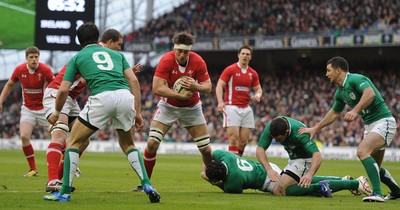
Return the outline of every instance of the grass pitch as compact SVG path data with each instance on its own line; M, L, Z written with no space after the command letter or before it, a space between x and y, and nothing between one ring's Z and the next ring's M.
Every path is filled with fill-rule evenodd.
M158 155L157 164L153 173L152 182L161 195L161 203L151 204L144 192L134 192L130 191L140 182L129 165L123 153L85 153L81 159L79 166L82 172L82 176L74 179L74 186L78 189L71 195L71 201L66 203L51 202L43 200L47 175L45 152L36 152L35 156L39 172L39 177L22 177L29 170L22 152L13 150L0 150L0 209L7 209L138 209L142 210L151 209L188 209L192 210L201 209L241 209L294 209L298 210L305 209L327 210L332 209L394 209L399 210L400 200L395 200L384 203L362 203L362 196L354 196L347 191L336 192L333 198L303 197L279 197L253 190L247 190L242 194L226 194L217 188L200 179L201 159L200 155ZM359 161L324 160L318 174L342 176L349 174L355 177L365 174L364 169ZM393 162L385 162L384 166L389 169L395 179L400 180L400 164ZM286 159L275 159L270 160L283 168L286 163ZM383 185L383 191L388 193L388 188ZM255 156L249 158L255 160Z

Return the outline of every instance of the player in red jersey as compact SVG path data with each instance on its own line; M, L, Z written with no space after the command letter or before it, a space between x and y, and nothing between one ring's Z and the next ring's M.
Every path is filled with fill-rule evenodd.
M160 60L155 72L153 79L153 93L162 97L155 112L150 126L149 137L146 148L144 152L144 162L148 176L151 177L156 158L157 151L164 136L175 122L179 122L180 126L185 127L193 139L202 155L203 162L206 164L212 161L211 149L209 135L204 115L203 115L199 92L206 93L210 92L212 86L205 61L197 54L191 51L191 47L195 41L194 35L184 32L180 32L175 35L172 40L174 44L174 50L166 53ZM183 76L187 76L183 82L183 86L188 91L179 93L172 90L175 81Z
M65 146L65 142L67 138L67 134L72 127L74 120L78 117L81 110L77 101L78 96L86 89L86 81L78 74L75 81L69 90L67 100L60 113L56 125L51 127L50 131L52 136L52 138L48 147L46 155L48 170L48 179L46 188L46 192L52 192L57 191L61 188L62 182L61 182L63 174L63 160L60 162ZM45 95L43 102L47 109L46 113L46 117L48 117L55 112L55 99L64 76L67 67L65 65L50 85L45 89ZM119 51L123 42L123 38L119 31L114 29L108 29L103 34L99 44L110 49ZM83 152L87 147L91 141L85 141L79 150L79 155L81 156ZM134 73L142 66L138 64L133 67ZM75 175L79 176L80 172L78 169Z
M2 110L2 104L11 92L14 85L19 81L20 81L22 89L23 103L21 108L20 129L20 137L22 141L22 148L31 170L24 176L36 176L38 173L35 162L34 155L34 151L30 141L33 130L36 125L44 126L48 126L45 116L45 110L42 102L44 89L48 83L49 83L53 80L54 76L50 68L43 63L39 62L40 51L37 47L31 46L26 49L25 53L27 62L21 64L16 67L10 79L8 80L3 89L0 96L0 113Z
M220 77L216 87L216 94L218 102L218 111L223 113L223 126L227 128L227 132L229 144L229 148L228 150L240 156L241 157L248 142L251 130L255 128L254 118L252 109L249 105L250 99L255 103L259 102L262 95L262 89L259 80L258 73L248 65L252 57L252 49L246 45L240 48L238 52L238 62L235 63L225 68ZM255 94L251 97L251 91L253 90Z

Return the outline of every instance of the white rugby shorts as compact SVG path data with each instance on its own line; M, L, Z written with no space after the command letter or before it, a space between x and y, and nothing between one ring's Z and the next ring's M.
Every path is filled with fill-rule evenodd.
M26 107L23 105L21 108L21 114L20 123L24 122L28 122L36 126L37 125L44 126L48 126L50 125L47 120L45 116L45 109L37 110L31 110Z
M364 125L364 137L368 135L371 131L378 134L383 138L386 143L381 149L384 149L389 146L394 137L396 133L397 128L397 124L395 118L393 117L387 117L389 118L384 118L377 121L368 125Z
M129 90L125 89L120 89L113 91L106 91L93 96L90 96L85 106L81 112L80 111L79 117L86 121L91 125L99 129L104 129L107 125L110 119L112 119L112 129L121 129L125 131L129 131L134 124L135 120L136 112L134 108L134 97Z
M226 105L224 110L223 111L223 127L229 127L236 126L246 128L251 128L251 129L255 128L255 125L253 112L252 107L248 106L244 108L240 108L234 105Z
M50 88L46 88L44 94L43 104L45 108L46 112L45 118L46 116L46 118L55 111L55 101L58 90L56 89ZM81 112L79 105L77 101L72 99L69 95L61 111L61 113L63 113L69 116L70 117L75 117L79 116L80 110Z
M160 101L156 110L153 116L153 120L158 121L168 126L172 126L174 122L178 121L181 127L187 127L199 125L206 124L206 120L202 111L202 107L201 102L192 107L176 107L168 104L163 101Z

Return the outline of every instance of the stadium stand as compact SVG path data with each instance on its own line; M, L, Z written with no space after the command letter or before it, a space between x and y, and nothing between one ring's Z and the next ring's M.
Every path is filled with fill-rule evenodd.
M197 36L203 37L224 36L274 35L293 34L328 34L337 35L341 34L395 32L400 32L400 18L398 12L400 8L398 1L366 1L358 0L354 1L338 0L329 1L317 0L306 1L296 0L288 0L276 1L270 0L252 1L230 0L194 0L186 3L178 7L172 12L151 21L144 27L127 35L127 41L146 39L162 39L166 36L171 37L175 31L184 30L189 31Z
M332 103L332 97L335 87L328 82L321 71L305 70L296 73L292 68L277 74L270 74L270 72L262 72L260 77L264 91L264 95L261 102L253 107L255 112L256 124L256 128L250 137L252 145L256 143L266 124L273 118L280 115L286 115L300 120L310 126L319 121L330 108ZM347 123L340 120L319 132L316 139L326 146L356 146L362 138L361 133L356 131L363 129L362 119L359 116L356 121L351 123ZM373 77L375 83L385 99L389 107L394 114L400 127L400 105L398 102L400 99L400 84L395 81L400 81L400 72L394 70L388 71L365 70L357 72ZM0 119L1 124L0 133L0 137L5 139L18 138L18 123L21 103L20 90L15 89L5 104L5 109ZM227 142L227 137L222 126L222 115L218 114L214 91L210 94L202 95L203 101L203 110L207 121L212 142L221 143ZM152 115L156 107L159 98L151 93L151 81L153 74L153 70L145 70L139 74L142 88L142 114L145 123L144 127L148 129ZM191 141L190 137L185 129L181 129L178 125L174 125L169 133L165 137L165 141L172 142L186 142ZM102 141L112 139L116 137L116 133L110 129L106 129L97 132L91 139ZM46 128L41 129L37 128L34 133L34 138L41 139L49 139ZM144 130L140 133L136 133L136 137L137 141L146 141L148 130ZM391 147L400 147L400 136L398 131L396 136L392 143ZM88 90L79 99L81 106L85 103L90 93ZM218 73L211 74L214 87L218 78Z

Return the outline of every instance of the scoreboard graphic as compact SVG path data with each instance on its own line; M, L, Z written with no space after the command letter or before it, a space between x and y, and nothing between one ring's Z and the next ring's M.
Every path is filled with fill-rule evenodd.
M81 25L86 22L94 22L95 12L95 0L41 0L36 2L35 32L35 46L42 50L79 51L81 48L78 40L76 36L76 31L79 27Z

